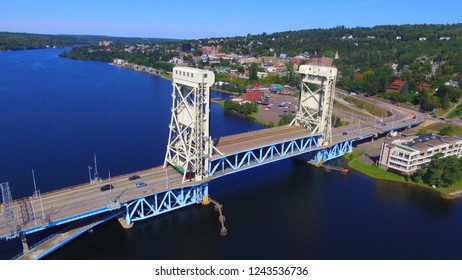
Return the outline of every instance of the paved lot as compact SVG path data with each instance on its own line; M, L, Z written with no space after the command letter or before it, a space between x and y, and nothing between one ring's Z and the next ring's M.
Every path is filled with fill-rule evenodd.
M262 104L259 108L258 117L264 121L268 122L279 123L280 115L285 114L284 111L289 114L293 111L295 112L297 109L296 104L298 104L298 99L293 97L294 96L289 96L273 94L268 101L271 104L273 101L274 103L270 110L265 110L266 106ZM291 106L288 108L284 108L278 107L282 102L291 102Z

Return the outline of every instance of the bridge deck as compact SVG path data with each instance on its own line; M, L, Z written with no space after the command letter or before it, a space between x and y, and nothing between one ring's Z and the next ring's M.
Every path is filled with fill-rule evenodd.
M280 126L282 127L271 128L228 136L220 138L216 144L216 148L223 154L225 155L234 153L238 151L254 149L289 140L304 137L310 134L310 131L304 128L296 126ZM212 159L222 155L215 153L212 157Z
M65 188L50 192L42 193L41 197L29 197L12 201L12 207L17 227L19 227L23 230L35 228L45 227L49 224L66 218L80 215L83 213L94 211L101 209L107 210L108 205L112 199L117 198L122 203L134 200L141 197L165 191L167 188L166 184L168 180L168 188L172 189L185 186L198 184L194 182L182 184L182 178L181 174L171 167L168 168L158 167L134 173L121 175L116 177L112 177L111 180L105 179L98 183L90 184L89 183ZM23 221L20 214L20 202L25 200L31 203L34 215L29 215L29 221ZM4 219L4 215L0 213L0 237L4 237L9 234L6 229ZM100 187L106 184L112 184L115 188L110 191L101 191ZM141 176L139 180L129 181L128 179L132 174L137 174ZM135 187L136 182L144 182L148 185L139 189ZM44 217L42 214L42 205Z

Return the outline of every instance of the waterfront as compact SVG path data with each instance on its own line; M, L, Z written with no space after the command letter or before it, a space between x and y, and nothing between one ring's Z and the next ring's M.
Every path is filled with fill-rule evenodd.
M115 221L103 225L49 256L48 259L460 259L459 248L462 244L456 237L461 230L462 203L458 201L445 201L436 194L425 190L374 180L354 171L346 177L324 171L293 160L283 161L240 173L211 182L209 191L212 197L224 205L228 235L220 238L218 216L211 206L197 205L137 223L131 230L125 230ZM35 168L39 189L49 191L59 187L85 182L88 178L87 166L93 164L93 153L97 154L100 173L104 178L109 173L116 175L162 164L166 145L171 102L171 82L157 77L92 61L75 61L56 57L60 50L37 50L0 53L0 104L8 104L1 112L3 135L1 141L0 182L9 181L15 198L31 195L33 190L30 169ZM223 112L220 106L212 103L211 132L213 137L261 128L256 122ZM0 242L3 259L12 254L4 248L19 250L18 240Z

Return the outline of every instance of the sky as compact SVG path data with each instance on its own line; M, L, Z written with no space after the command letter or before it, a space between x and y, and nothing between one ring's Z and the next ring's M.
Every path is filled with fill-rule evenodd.
M200 1L194 0L185 1L175 0L72 0L0 0L0 31L48 34L102 35L126 37L193 39L255 35L255 34L323 28L330 28L342 25L346 27L370 27L378 25L415 24L449 24L462 22L462 0L331 0L327 1L299 0L278 1L274 0L261 1L257 0Z

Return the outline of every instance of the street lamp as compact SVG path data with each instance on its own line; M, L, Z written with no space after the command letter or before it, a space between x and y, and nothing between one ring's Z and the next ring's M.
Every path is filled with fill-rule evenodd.
M91 171L92 167L90 166L88 166L89 177L89 181L91 185L92 184Z

